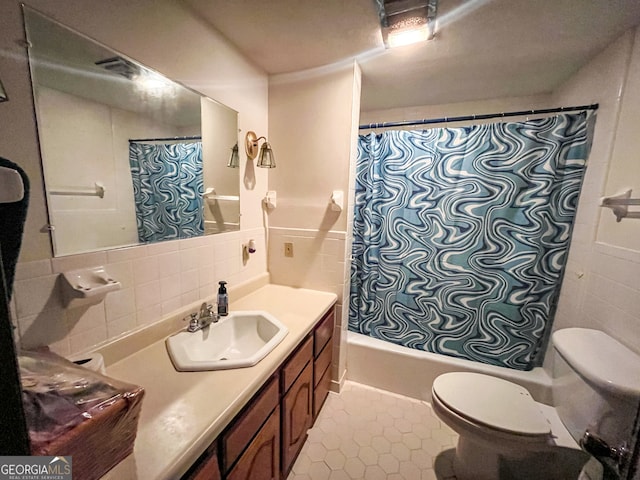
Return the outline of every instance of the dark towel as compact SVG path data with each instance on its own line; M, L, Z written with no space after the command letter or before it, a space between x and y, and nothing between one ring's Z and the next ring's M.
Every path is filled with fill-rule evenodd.
M6 159L0 157L0 166L16 170L20 175L24 185L24 195L23 199L17 202L9 203L0 203L0 253L3 265L8 298L11 298L16 266L21 246L28 205L29 195L29 180L25 172L16 164Z

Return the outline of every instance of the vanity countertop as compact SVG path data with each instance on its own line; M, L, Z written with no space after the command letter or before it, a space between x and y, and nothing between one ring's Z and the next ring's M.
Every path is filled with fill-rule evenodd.
M168 355L164 340L158 341L106 367L108 376L145 387L145 394L133 453L105 475L102 480L130 480L177 479L188 469L273 373L337 299L336 295L331 293L274 285L267 285L231 303L230 310L265 310L272 314L288 327L289 333L277 347L254 367L229 370L194 372L179 372L175 370Z

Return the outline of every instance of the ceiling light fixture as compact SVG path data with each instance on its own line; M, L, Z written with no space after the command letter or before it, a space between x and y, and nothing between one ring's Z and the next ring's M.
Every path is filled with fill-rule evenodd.
M376 0L380 20L382 36L386 49L431 40L435 34L435 25L437 9L437 0Z

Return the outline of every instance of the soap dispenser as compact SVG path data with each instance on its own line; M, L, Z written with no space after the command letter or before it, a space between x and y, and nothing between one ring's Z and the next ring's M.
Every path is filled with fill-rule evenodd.
M227 291L225 286L227 282L225 281L220 281L219 286L217 298L217 303L218 315L223 316L228 316L228 296Z

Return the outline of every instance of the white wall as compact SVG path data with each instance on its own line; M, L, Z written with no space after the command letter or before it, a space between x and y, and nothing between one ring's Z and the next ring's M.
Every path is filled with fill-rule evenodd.
M51 344L54 350L66 355L88 349L94 345L155 321L183 306L213 295L217 281L223 279L235 284L266 272L266 252L260 200L267 188L267 172L256 169L241 156L240 175L242 230L235 233L52 259L49 235L45 227L47 222L36 128L26 52L21 42L25 39L19 1L7 1L3 4L0 33L0 72L10 100L0 105L0 138L12 140L0 142L0 155L17 163L27 171L32 185L29 211L11 307L18 327L17 334L25 346ZM33 0L30 5L65 24L222 103L239 112L239 141L248 129L268 133L268 76L248 61L219 34L175 2L167 0L72 0L61 2L54 0ZM63 270L106 264L113 276L122 281L123 289L109 295L105 301L88 308L69 309L64 307L62 288L58 276ZM245 264L241 258L242 245L250 238L255 238L259 246L258 252Z
M383 110L365 111L361 113L360 124L364 125L374 123L378 123L440 118L478 114L495 113L553 107L549 94L523 97L512 97L475 101L434 105L416 106ZM439 124L432 124L425 126L417 126L405 127L409 129L432 128L445 125L453 126L470 124L470 122ZM486 123L496 121L495 120L479 121L475 123ZM372 131L367 129L360 132L364 134ZM375 129L376 133L386 129Z
M277 168L269 176L269 189L277 191L277 208L268 212L269 256L269 269L273 283L333 292L338 295L337 320L334 335L333 379L336 383L343 377L345 369L344 344L346 325L346 311L343 307L343 296L349 269L347 245L349 174L359 115L360 87L360 69L354 64L347 68L326 72L321 69L275 77L270 80L269 99L270 142L275 152ZM333 190L344 191L345 204L342 211L333 211L328 204ZM284 242L293 243L294 257L284 257Z
M216 195L238 197L237 177L239 169L234 169L227 167L233 146L236 144L238 135L237 128L237 115L235 111L222 107L206 98L201 101L202 121L203 175L203 180L205 192L210 188L214 189ZM204 206L205 233L211 230L218 232L222 232L230 228L237 228L240 213L237 201L229 200L207 201L205 197Z
M632 198L640 198L640 137L637 132L640 124L640 34L636 33L632 50L629 60L626 80L621 91L619 116L604 193L605 196L616 195L632 188ZM610 211L601 215L598 223L597 242L637 251L640 251L640 220L624 220L618 223ZM629 211L640 212L640 207L630 207Z
M626 33L579 71L553 95L557 104L599 103L594 141L579 202L579 207L573 234L571 248L554 328L561 328L575 326L601 329L640 354L640 235L640 219L628 219L616 224L612 211L599 207L600 198L606 194L613 194L623 185L634 186L640 194L640 182L637 155L629 160L626 155L637 151L639 140L637 134L637 113L640 108L640 73L637 66L640 58L640 46L637 41L638 33L632 30Z

